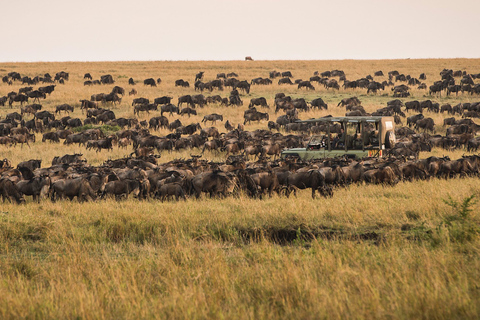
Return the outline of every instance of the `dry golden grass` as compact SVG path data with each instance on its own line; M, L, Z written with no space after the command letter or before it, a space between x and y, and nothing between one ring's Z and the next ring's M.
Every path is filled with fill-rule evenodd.
M242 195L225 199L203 199L177 202L139 201L134 199L118 202L111 200L80 204L70 201L31 203L24 205L0 204L0 319L35 318L137 319L142 318L300 318L305 319L342 318L478 318L480 314L480 272L479 205L475 204L465 223L448 226L445 222L449 215L459 216L457 212L442 201L450 196L457 201L480 193L478 177L462 179L421 181L412 183L403 182L394 187L355 185L336 190L333 198L312 200L309 192L300 192L297 198L274 197L256 201ZM137 84L138 96L153 98L165 95L177 96L194 93L193 89L174 88L174 80L182 78L193 84L194 74L203 69L207 79L213 79L217 73L235 71L241 80L267 76L270 70L290 70L296 78L308 79L315 71L343 69L349 79L356 79L379 70L395 70L418 77L421 72L426 72L429 85L444 67L479 73L480 60L449 60L191 62L149 62L0 64L0 74L15 71L32 76L66 70L72 79L56 90L43 104L48 111L63 102L78 106L78 100L88 98L92 93L110 92L112 86L83 87L83 74L89 71L96 80L103 74L112 73L118 84L128 90L127 80L130 76L137 80L161 77L164 82L156 89ZM302 113L301 118L343 114L344 110L334 106L344 97L358 95L369 112L383 105L392 97L367 96L364 90L329 92L318 86L315 92L300 92L294 87L274 86L252 88L251 96L242 96L245 105L240 108L206 106L197 117L181 118L184 123L200 121L207 113L220 113L235 123L243 122L242 116L250 97L265 96L272 105L275 92L284 92L309 99L321 97L329 104L329 111ZM130 153L132 149L97 153L78 147L37 142L30 148L8 148L0 145L0 158L10 158L14 164L32 158L42 159L45 167L56 155L81 151L92 165ZM114 109L118 116L133 116L130 96ZM444 103L476 101L477 97L464 96L432 99ZM161 162L188 156L198 150L162 154ZM463 150L452 152L434 149L431 154L461 157ZM0 84L0 96L19 88ZM427 99L424 92L414 90L412 99ZM265 127L266 122L246 126L247 131ZM222 160L224 155L206 154L207 159ZM0 116L12 111L7 107L0 109ZM435 122L441 122L444 115L435 115ZM77 108L72 116L83 117Z

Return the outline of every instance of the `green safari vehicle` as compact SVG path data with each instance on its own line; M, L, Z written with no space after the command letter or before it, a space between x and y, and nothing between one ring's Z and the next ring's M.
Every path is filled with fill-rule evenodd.
M377 116L354 116L350 117L329 117L299 121L303 123L314 122L318 125L325 125L322 133L326 131L326 135L313 135L305 148L294 148L283 150L281 154L281 158L293 157L306 160L329 158L344 156L351 158L359 159L367 157L382 157L386 150L394 147L396 141L395 134L395 123L393 117ZM334 125L340 128L340 132L336 136L332 136L331 131Z

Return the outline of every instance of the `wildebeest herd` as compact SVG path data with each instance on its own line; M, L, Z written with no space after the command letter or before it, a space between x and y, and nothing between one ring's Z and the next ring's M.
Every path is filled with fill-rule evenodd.
M113 196L120 198L132 194L140 199L173 197L177 199L193 196L198 197L203 193L217 197L242 192L252 197L261 197L274 192L287 196L298 189L311 189L313 198L317 192L323 196L331 196L336 187L358 182L392 184L402 180L423 179L434 177L448 178L455 176L477 175L479 170L478 156L473 155L450 161L449 157L418 159L419 152L438 147L448 150L463 148L469 152L476 152L480 144L476 134L480 127L472 120L480 117L480 102L458 103L454 105L437 103L432 95L430 99L405 101L398 98L409 97L409 89L415 85L420 90L428 90L429 95L480 94L480 85L474 82L480 75L444 69L440 73L441 78L428 87L423 81L427 79L423 73L417 78L392 71L388 72L388 81L378 82L373 79L384 75L381 70L358 80L348 80L342 70L315 72L309 80L295 79L290 71L271 71L267 77L258 77L251 80L238 80L238 73L219 73L214 80L204 81L204 72L199 72L192 81L198 94L179 96L175 103L174 98L166 95L154 98L139 97L132 100L133 118L119 117L108 105L121 104L125 89L117 85L108 93L93 94L89 99L80 99L80 108L84 119L69 116L75 111L75 106L67 103L58 104L50 111L44 109L39 99L45 99L56 90L58 85L69 81L69 74L63 71L52 77L48 74L31 78L12 71L1 79L7 85L20 82L29 86L0 98L0 105L12 108L15 103L19 104L20 112L9 112L0 122L0 144L7 147L35 143L37 134L42 134L42 142L74 144L99 152L119 148L132 148L130 155L122 159L110 160L98 166L88 165L80 154L57 156L49 167L41 167L39 160L31 160L20 163L14 168L6 158L1 162L0 192L3 198L19 203L24 202L26 196L32 196L34 200L47 196L53 201L65 198L83 201ZM301 113L313 110L332 110L321 97L310 100L277 93L270 105L265 97L251 98L244 112L244 122L235 124L220 113L201 113L206 105L240 107L244 105L243 100L257 86L272 85L274 78L280 78L278 85L296 85L298 90L315 91L314 83L336 90L366 89L367 94L385 92L390 87L394 99L375 111L368 114L357 96L352 96L338 102L336 109L344 107L346 116L395 116L397 141L385 158L356 161L343 158L304 163L296 159L277 159L284 148L304 147L312 134L327 133L326 125L298 122ZM162 153L187 149L196 154L187 159L158 163ZM100 76L100 80L94 80L90 73L86 73L84 85L105 84L113 85L117 81L110 75ZM446 135L436 135L436 125L431 115L438 113L449 114L442 125L446 127ZM226 162L215 162L202 159L206 151L224 154ZM265 128L251 131L245 130L245 126L259 121L267 123ZM155 87L163 82L152 77L143 81L144 86ZM186 123L183 117L199 114L204 118L198 122ZM225 88L230 88L229 96L214 95L204 96L203 92L224 92ZM176 87L189 88L190 82L180 79L174 82ZM327 128L330 133L340 133L340 124ZM149 120L139 120L139 115L155 113ZM170 131L165 135L155 135L159 129ZM214 126L221 121L226 133ZM106 126L119 129L114 132L103 130ZM138 83L130 77L128 84L134 86ZM34 90L33 85L48 83ZM405 112L417 113L407 117ZM275 113L276 119L269 120Z

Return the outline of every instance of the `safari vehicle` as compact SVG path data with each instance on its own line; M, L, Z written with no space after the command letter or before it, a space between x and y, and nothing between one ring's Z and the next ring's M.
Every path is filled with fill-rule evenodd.
M393 148L396 142L395 135L395 123L393 117L373 116L358 116L354 117L329 117L299 121L303 123L309 123L314 122L318 125L324 125L322 132L326 131L326 135L314 135L305 148L293 148L282 151L281 158L294 157L305 160L329 158L343 156L359 159L366 157L382 157L386 149ZM340 133L332 136L332 129L340 127Z

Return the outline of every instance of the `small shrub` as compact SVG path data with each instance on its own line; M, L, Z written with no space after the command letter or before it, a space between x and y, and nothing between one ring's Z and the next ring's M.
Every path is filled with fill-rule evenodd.
M446 200L444 200L444 203L451 207L454 213L445 214L438 228L438 232L440 233L444 230L447 230L450 241L462 243L473 240L480 232L480 229L478 223L472 216L473 209L471 208L478 202L473 198L476 196L472 195L471 196L464 198L461 203L451 198L451 196Z

